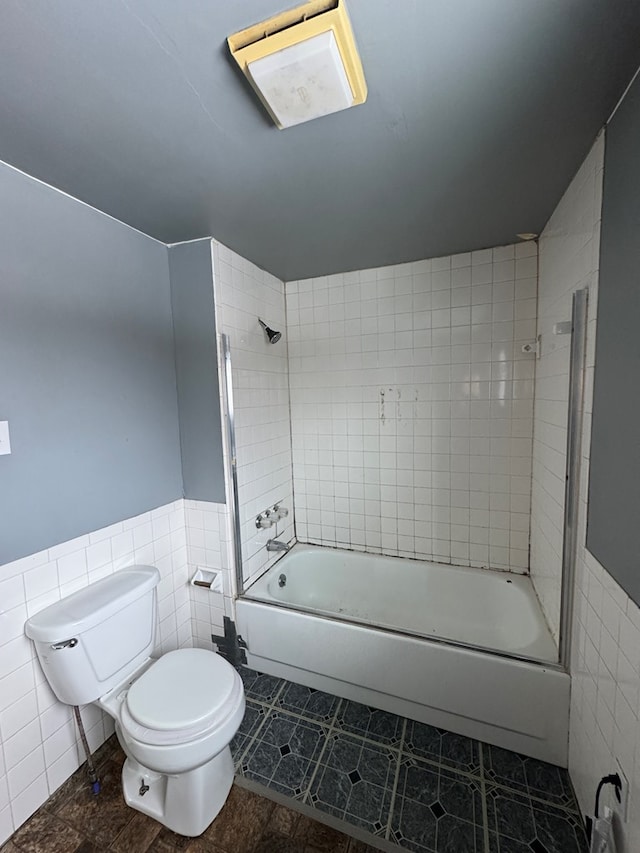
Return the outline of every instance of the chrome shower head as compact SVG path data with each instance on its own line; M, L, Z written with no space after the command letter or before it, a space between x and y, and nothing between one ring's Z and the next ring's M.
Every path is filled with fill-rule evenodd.
M281 332L275 331L270 328L259 318L258 319L259 323L263 328L268 337L271 344L275 344L280 340L281 336Z

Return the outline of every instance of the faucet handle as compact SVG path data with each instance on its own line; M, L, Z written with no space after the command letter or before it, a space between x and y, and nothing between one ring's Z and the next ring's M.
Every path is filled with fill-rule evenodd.
M287 517L290 511L285 507L281 506L277 504L273 508L273 513L278 520Z
M256 528L261 529L265 529L269 528L273 526L276 520L270 510L266 510L268 511L259 514L256 518Z

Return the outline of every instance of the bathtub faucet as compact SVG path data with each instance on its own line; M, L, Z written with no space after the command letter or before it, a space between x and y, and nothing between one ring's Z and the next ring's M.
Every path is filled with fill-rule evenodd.
M266 546L268 552L286 552L290 549L290 545L287 544L276 539L268 539Z

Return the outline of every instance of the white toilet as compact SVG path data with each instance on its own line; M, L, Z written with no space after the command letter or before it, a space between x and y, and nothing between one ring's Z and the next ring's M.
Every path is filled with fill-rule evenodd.
M60 701L72 705L96 703L115 719L117 735L127 756L122 772L123 794L128 805L147 814L181 835L199 836L221 810L232 786L234 771L229 745L243 718L245 707L243 684L237 672L227 661L209 650L181 649L152 660L156 621L156 587L161 579L156 567L132 566L105 578L53 604L31 617L25 625L26 635L33 640L46 678Z

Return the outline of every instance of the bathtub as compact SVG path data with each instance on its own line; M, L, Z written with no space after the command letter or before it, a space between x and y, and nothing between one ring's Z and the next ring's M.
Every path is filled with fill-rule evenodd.
M237 629L246 648L249 667L532 756L566 767L570 676L556 665L557 651L527 576L385 557L298 544L263 575L236 601Z

